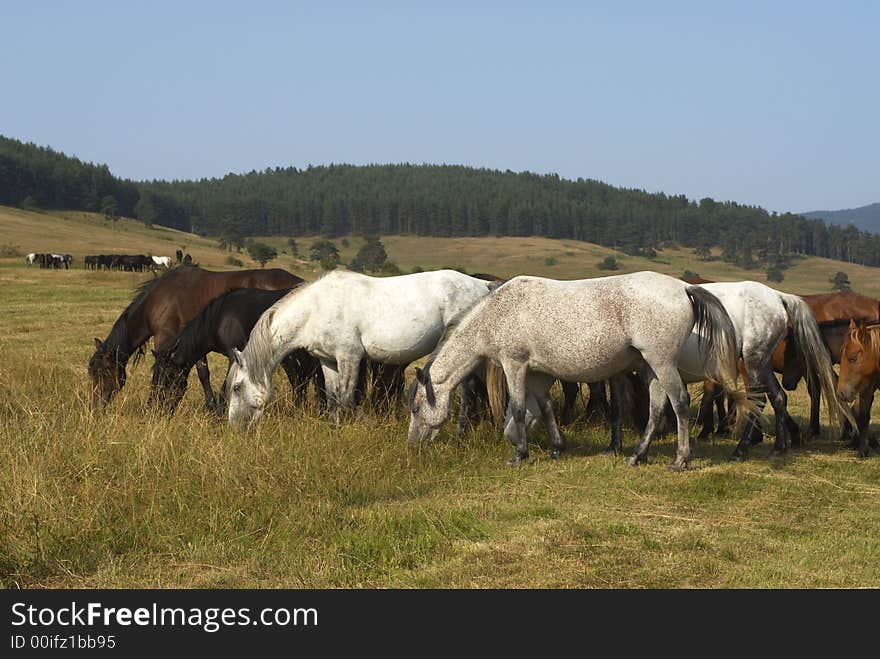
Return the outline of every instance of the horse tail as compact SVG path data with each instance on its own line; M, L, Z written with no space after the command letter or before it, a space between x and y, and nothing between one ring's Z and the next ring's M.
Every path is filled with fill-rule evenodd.
M495 425L503 425L507 406L506 401L507 397L506 382L505 376L503 368L487 359L486 368L486 384L490 409Z
M732 398L735 408L734 436L739 436L750 414L760 417L762 413L756 404L749 399L744 386L738 383L738 360L740 355L735 328L724 306L716 296L704 288L697 285L688 285L686 291L694 311L694 329L697 333L699 342L706 344L706 374L721 385L727 394Z
M851 423L853 427L857 425L848 407L840 403L836 393L836 377L832 367L830 355L823 340L815 317L809 306L801 297L789 294L779 293L792 327L796 344L804 361L808 378L819 384L821 395L825 400L831 426L836 429L841 429L844 417Z

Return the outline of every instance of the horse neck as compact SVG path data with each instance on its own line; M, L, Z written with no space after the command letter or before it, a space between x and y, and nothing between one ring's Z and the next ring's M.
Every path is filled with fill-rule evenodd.
M429 370L432 382L444 388L453 389L476 368L483 357L477 339L477 322L473 320L457 326L450 334L442 339L442 344L430 360Z
M275 370L288 354L296 349L305 347L306 342L302 332L307 316L308 303L301 294L282 309L274 308L269 310L261 316L251 332L243 352L244 358L253 371L252 377L262 380L268 385Z

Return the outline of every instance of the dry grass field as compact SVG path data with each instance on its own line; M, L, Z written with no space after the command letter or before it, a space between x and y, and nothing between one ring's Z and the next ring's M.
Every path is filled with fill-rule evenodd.
M129 367L129 384L103 415L88 412L86 366L96 336L103 338L146 274L83 271L82 255L103 252L171 254L182 245L205 267L223 269L226 256L212 240L123 220L114 228L103 218L79 213L44 215L0 207L0 243L18 245L21 251L66 251L78 258L72 271L45 271L26 267L20 257L0 259L0 579L5 587L536 587L700 588L880 587L880 456L863 460L826 434L803 449L770 459L768 441L753 450L747 463L728 462L734 440L720 437L698 446L690 470L677 475L665 469L675 453L672 436L654 442L650 464L630 469L623 458L601 455L609 437L605 426L579 421L565 431L571 447L564 459L551 462L544 430L534 433L531 462L514 469L504 465L511 449L485 424L457 439L447 427L433 447L416 451L405 446L407 420L403 415L333 426L312 409L296 409L279 377L276 400L254 433L234 432L205 412L194 385L173 418L145 412L150 360ZM627 257L593 245L536 238L451 239L382 237L390 257L403 269L454 266L506 276L523 272L567 279L599 275L596 264L607 255L617 255L625 272L650 268L678 276L687 267L710 279L764 278L762 273L737 270L718 261L697 263L683 250L663 250L656 261ZM811 258L795 262L780 288L799 293L828 291L828 276L844 269L858 291L880 297L876 270ZM271 264L312 279L319 274L312 265L283 254ZM803 388L789 397L795 418L804 424L807 398ZM350 236L342 259L352 257L360 241ZM218 387L224 363L213 357L214 383ZM637 439L628 431L623 442L629 452ZM299 238L301 253L312 242Z

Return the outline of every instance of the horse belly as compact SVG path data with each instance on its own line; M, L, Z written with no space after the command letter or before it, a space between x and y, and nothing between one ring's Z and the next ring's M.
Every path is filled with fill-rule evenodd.
M606 379L624 371L631 369L641 358L640 353L632 347L626 346L617 346L611 349L603 349L588 351L575 351L562 353L565 357L561 359L547 355L533 354L529 361L529 369L550 374L561 379L574 382L591 382Z
M442 333L443 324L439 322L427 328L408 327L401 330L390 332L372 332L361 336L363 347L368 357L375 361L392 364L401 364L408 363L429 354L434 348Z

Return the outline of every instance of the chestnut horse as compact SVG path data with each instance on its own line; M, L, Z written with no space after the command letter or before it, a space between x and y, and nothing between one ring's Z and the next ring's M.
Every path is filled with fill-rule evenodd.
M813 312L831 357L832 364L840 364L844 342L849 332L849 320L862 321L869 323L880 321L880 307L876 299L849 291L825 294L806 295L802 297ZM782 384L785 389L791 391L796 389L800 380L804 375L804 365L797 350L793 350L795 343L790 329L787 336L778 346L773 359L774 370L783 375ZM815 382L807 377L807 386L811 401L810 423L808 429L808 436L819 436L819 417L820 393Z
M880 324L857 323L850 321L847 334L841 350L840 369L836 389L837 395L846 403L852 402L857 395L859 399L856 409L856 419L858 427L858 449L860 457L867 457L869 444L876 450L880 451L880 447L875 439L869 438L870 413L876 389L880 388L880 330Z
M256 288L270 290L294 288L304 280L282 269L262 269L216 272L204 270L197 266L182 265L166 271L162 276L147 281L138 286L135 297L117 319L105 341L94 338L96 349L87 366L91 381L91 409L103 408L125 384L127 363L133 355L136 363L143 353L146 342L153 336L156 351L165 350L171 341L212 299L238 288ZM206 361L202 360L196 367L210 408L214 409L215 403ZM149 404L153 402L154 391L151 387Z

